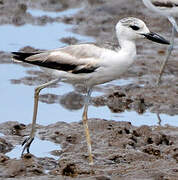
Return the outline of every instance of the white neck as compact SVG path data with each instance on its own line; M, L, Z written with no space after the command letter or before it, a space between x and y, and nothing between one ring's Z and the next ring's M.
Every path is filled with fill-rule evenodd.
M121 47L121 50L125 50L129 52L135 52L136 54L136 46L135 41L128 40L122 39L118 39L120 47Z
M134 61L137 53L136 50L136 46L135 41L127 40L119 40L119 42L121 49L119 51L120 55L121 53L123 57L124 55L126 62L127 60L127 66L129 67Z

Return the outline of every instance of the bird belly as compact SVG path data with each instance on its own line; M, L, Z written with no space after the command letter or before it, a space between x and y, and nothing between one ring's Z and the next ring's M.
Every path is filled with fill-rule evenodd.
M121 69L119 69L115 67L111 68L108 68L105 70L95 72L88 81L88 83L87 81L88 86L92 86L96 85L101 84L112 81L112 80L116 80L116 79L120 78L121 75L126 71L125 68Z

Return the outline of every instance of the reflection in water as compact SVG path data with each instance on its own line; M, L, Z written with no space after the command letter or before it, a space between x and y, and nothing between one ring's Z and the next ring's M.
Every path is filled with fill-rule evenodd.
M144 100L144 98L140 97L138 97L134 99L129 98L125 93L117 91L108 95L103 95L91 98L91 102L90 105L91 105L98 108L103 106L107 107L110 111L111 113L118 114L118 115L126 111L130 111L137 112L139 117L139 114L142 114L146 113L147 106ZM48 94L44 94L40 95L40 101L49 104L59 104L64 108L71 111L76 110L82 109L84 104L85 99L85 95L81 94L83 93L77 93L82 91L78 89L78 92L74 91L69 92L63 95ZM161 121L162 121L159 113L156 113L158 120L158 125L161 125ZM96 89L99 90L101 89Z
M82 108L84 104L84 102L85 96L81 94L74 92L70 92L66 94L62 96L61 96L60 100L60 104L65 108L71 110L77 110Z
M12 85L9 80L15 77L19 79L26 76L26 69L22 66L17 65L13 64L1 64L0 68L1 76L0 75L1 83L1 101L3 105L0 109L1 118L1 122L10 121L17 121L20 123L28 124L31 123L32 112L33 102L33 96L35 85L29 86L23 85L23 83L16 85ZM109 120L122 121L130 121L133 125L137 126L146 125L157 125L157 119L156 114L149 112L145 112L142 116L135 112L138 112L137 107L140 107L140 105L135 105L140 102L143 106L143 100L134 100L133 98L134 102L129 104L130 111L128 107L123 113L112 113L107 106L108 102L108 96L106 94L113 92L112 83L110 86L106 85L99 86L99 88L95 88L95 90L92 94L93 96L89 113L89 118L100 118ZM46 125L60 121L63 121L69 123L74 122L78 122L81 118L81 110L75 110L75 112L71 112L64 106L59 103L65 91L66 94L63 96L67 96L67 93L71 93L73 89L69 84L60 83L58 88L52 88L44 90L40 98L41 102L46 102L40 104L38 119L37 123L39 124ZM171 116L164 114L160 114L162 120L161 125L170 124L168 125L178 126L177 116ZM127 101L132 98L123 95L122 100L123 102L127 97ZM39 70L39 67L30 67L30 69L35 70ZM71 102L66 100L65 104L70 104ZM115 98L116 103L120 98ZM144 105L148 110L149 105ZM116 84L120 84L120 80L118 80ZM72 102L73 104L77 104L79 102ZM52 118L48 118L53 114ZM72 107L73 111L76 108ZM110 107L112 103L112 99L111 100ZM7 75L7 69L9 73ZM65 99L71 99L70 97ZM45 103L51 103L50 105ZM76 99L81 99L79 98L73 98ZM82 100L80 102L82 105ZM126 94L125 92L122 94Z
M134 117L137 119L137 116L139 116L139 114L143 114L143 118L144 118L144 114L148 114L148 112L146 112L146 105L143 97L138 97L135 99L131 99L126 96L126 94L118 92L115 92L115 93L108 95L99 96L94 98L92 98L92 100L91 104L96 107L99 107L104 106L108 108L111 112L111 113L120 114L123 112L127 111L125 110L134 111L138 113L138 115ZM58 103L60 103L65 109L72 110L77 110L82 108L84 104L84 102L85 96L74 91L73 91L61 96L60 97ZM161 125L161 123L162 121L159 113L156 113L158 120L158 125L162 126ZM155 114L149 113L153 116ZM169 117L168 114L167 117Z

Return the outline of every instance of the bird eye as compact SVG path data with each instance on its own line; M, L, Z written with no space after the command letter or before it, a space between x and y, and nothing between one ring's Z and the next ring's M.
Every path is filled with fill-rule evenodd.
M136 31L140 29L139 27L134 25L130 25L129 27Z

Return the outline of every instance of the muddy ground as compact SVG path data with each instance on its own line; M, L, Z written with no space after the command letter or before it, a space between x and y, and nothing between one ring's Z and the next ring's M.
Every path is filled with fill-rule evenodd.
M38 158L30 154L26 154L22 159L11 159L4 154L13 149L16 145L21 144L30 131L30 125L19 124L16 120L0 124L0 133L5 134L0 140L0 179L46 179L68 179L72 178L81 179L95 179L99 180L116 179L132 179L159 180L166 179L171 180L178 179L178 128L169 126L147 126L135 127L131 124L127 122L118 122L101 119L89 119L89 127L91 134L93 153L95 165L89 166L87 158L88 156L82 122L71 123L61 122L46 126L42 126L38 125L38 135L40 139L47 140L60 144L62 149L51 153L59 157L59 161L49 157ZM167 20L155 15L145 8L140 0L135 1L131 0L108 1L100 0L90 0L86 1L72 0L41 0L37 1L19 0L0 0L0 24L12 24L19 26L27 23L34 24L44 25L51 22L63 22L76 25L74 31L80 34L87 35L94 37L99 44L107 42L111 45L117 43L115 35L111 35L114 30L114 24L123 17L132 16L143 19L148 25L151 31L160 32L169 38L171 28ZM177 60L178 54L177 47L173 52L165 70L160 88L156 86L156 80L158 76L161 61L164 59L167 47L154 44L146 41L138 42L138 58L135 63L122 78L134 78L134 83L120 87L115 85L107 86L105 95L91 99L94 106L101 106L106 105L114 112L118 113L130 108L142 114L145 110L157 113L164 113L172 115L178 115L178 65ZM33 8L56 12L75 7L82 7L84 8L72 17L59 17L53 18L45 16L39 17L34 17L26 11L29 8ZM52 77L46 76L43 72L35 71L28 71L29 76L21 79L13 79L11 83L23 83L29 85L41 83ZM61 103L65 106L69 106L68 109L83 107L83 96L78 94L70 94L61 99ZM40 100L47 103L57 103L58 95L50 94L41 95ZM7 52L0 52L0 63L11 63L10 56ZM68 39L60 39L67 44L76 43L78 40L70 38ZM68 103L75 97L77 104ZM31 51L34 49L26 46L25 51ZM36 79L32 80L31 75L36 75ZM178 42L177 35L175 42Z

